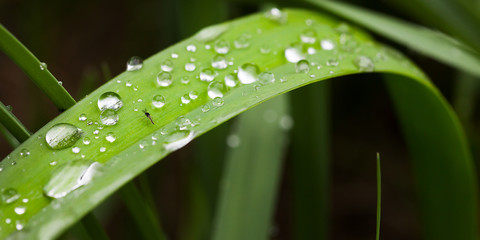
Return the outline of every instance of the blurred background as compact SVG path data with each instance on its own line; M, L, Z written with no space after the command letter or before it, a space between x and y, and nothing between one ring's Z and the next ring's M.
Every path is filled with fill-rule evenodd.
M87 0L74 4L70 1L18 0L0 0L0 22L42 61L47 63L48 68L77 101L125 69L126 60L134 55L146 58L189 36L205 26L259 11L268 6L272 6L271 2L243 1L219 2L215 0L196 1L192 0L101 1ZM330 213L328 224L329 239L373 239L375 235L376 211L376 152L381 153L383 182L381 238L386 239L419 239L419 222L415 197L415 189L408 153L381 75L368 74L345 77L330 84L330 160L328 168L330 185L327 208ZM205 221L203 226L197 226L207 237L213 209L207 206L202 216L193 216L191 209L194 199L194 192L198 182L208 182L205 192L206 197L214 206L223 164L223 155L227 147L226 140L234 119L196 140L183 149L169 156L148 170L141 181L148 180L166 235L171 239L193 239L184 230L194 219ZM30 131L34 132L59 114L58 110L12 61L0 52L0 101L13 107L13 112ZM296 224L292 205L292 165L297 159L288 153L296 143L291 140L285 158L270 239L295 239L292 228ZM447 99L454 104L460 102L456 92L459 75L456 70L414 52L379 36L374 36L377 40L397 48L407 55L426 72ZM95 210L111 239L135 239L134 225L118 196L113 196ZM420 17L419 10L400 1L351 1L357 5L437 29L442 22L435 22L435 15ZM470 133L475 133L476 106L471 106L460 115ZM13 150L4 140L0 138L0 157L3 158ZM319 83L290 93L292 99L298 99L302 92L326 83ZM215 144L219 149L214 152L202 152L203 144ZM65 234L64 238L75 238L74 229ZM208 173L199 173L198 168L209 169ZM292 132L299 126L294 124ZM309 222L315 228L316 222ZM295 5L302 8L308 5Z

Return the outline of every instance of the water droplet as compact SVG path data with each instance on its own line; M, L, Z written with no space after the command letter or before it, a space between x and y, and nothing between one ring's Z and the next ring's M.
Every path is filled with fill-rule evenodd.
M171 57L174 59L176 59L180 56L176 53L171 53Z
M231 87L235 87L237 84L238 83L237 76L236 74L227 74L226 76L225 74L224 81L226 86Z
M41 69L42 71L46 69L47 69L47 64L45 62L41 62L39 66L40 67L40 71Z
M11 105L7 105L6 108L9 112L12 112L13 111L13 107Z
M293 43L295 44L292 44L288 47L285 50L284 55L288 62L295 63L303 59L305 59L305 55L303 54L301 45L297 43Z
M301 33L300 37L301 41L308 44L312 44L316 42L317 40L317 34L315 30L313 29L307 29Z
M238 68L238 72L237 74L238 78L242 84L250 84L257 81L258 79L259 69L257 65L249 63L244 64Z
M181 78L181 83L186 85L187 84L191 81L190 80L187 76L185 76Z
M191 44L189 45L187 45L186 50L190 52L196 52L197 48L195 45Z
M287 14L281 11L281 10L277 8L273 8L266 12L265 12L264 16L268 19L280 24L285 24L287 20Z
M132 56L127 62L127 71L133 71L140 70L143 66L143 59L137 56Z
M105 92L98 98L98 102L97 102L99 110L102 111L109 109L116 111L118 111L123 105L123 103L120 96L116 93L112 92Z
M273 73L269 72L262 72L259 76L259 81L264 84L269 84L275 82L275 77Z
M204 104L206 105L203 105L201 110L203 110L201 111L205 113L208 112L210 110L210 106L208 104Z
M83 121L87 120L86 114L82 113L79 117L80 122L81 121Z
M186 104L190 103L191 99L189 95L190 94L184 94L181 98L181 102L184 104Z
M227 89L223 82L217 81L212 81L208 86L208 90L207 92L209 97L213 99L217 97L223 97Z
M141 143L138 145L140 149L144 149L145 148L145 144Z
M20 231L21 230L24 228L24 220L16 220L15 226L16 230ZM23 236L21 235L16 235L19 236Z
M336 59L329 59L328 61L327 59L326 65L329 66L334 67L338 66L338 60Z
M62 81L58 81L58 83L61 87L63 84L63 82Z
M166 72L171 72L173 69L173 62L169 59L165 59L161 64L161 69Z
M195 63L191 62L187 63L185 65L185 70L189 72L191 72L195 70L196 68L196 67Z
M17 192L17 190L13 188L7 188L1 190L1 199L2 203L7 204L13 203L14 202L19 199L21 195Z
M224 69L228 67L228 65L227 61L225 57L221 55L216 55L212 60L211 65L213 68L218 69Z
M113 143L116 139L116 137L114 133L112 132L108 133L107 132L107 136L106 134L105 139L109 142Z
M234 40L234 44L236 48L240 49L249 47L250 45L250 37L252 36L245 34L243 34L238 37L238 38Z
M325 40L321 40L320 46L321 44L322 49L327 50L333 50L335 47L335 45L332 40L328 39L323 39Z
M10 224L11 223L11 219L10 218L6 218L5 221L5 223Z
M310 69L309 63L308 61L304 59L305 60L301 60L296 63L296 72L299 73L308 73Z
M224 101L223 98L219 97L217 97L212 100L212 105L216 107L220 107L224 105Z
M89 145L91 141L90 138L86 137L84 137L83 142L84 145Z
M172 75L168 72L161 71L157 76L157 84L162 87L167 87L171 85L172 83Z
M100 147L99 151L103 153L104 152L106 151L106 147Z
M230 49L230 45L229 42L223 39L220 39L215 42L214 47L215 51L219 54L226 54L228 53Z
M100 115L100 119L103 124L106 125L111 126L117 124L119 120L119 116L118 115L114 110L110 109L105 109L107 110L102 111Z
M179 130L181 131L177 131L173 132L167 136L166 136L164 144L164 148L168 151L174 151L179 149L183 147L189 143L194 137L194 135L193 131L183 130Z
M207 27L199 31L194 37L197 41L203 42L207 42L215 40L217 38L225 32L229 28L229 24L227 23L223 23L225 24L220 24Z
M101 164L97 162L90 161L84 160L74 160L62 165L55 170L52 175L49 181L44 187L44 193L48 196L54 198L61 198L65 196L74 190L91 182L93 178L100 174L101 170Z
M160 108L164 106L165 104L165 97L161 95L155 95L152 100L152 105L157 108Z
M355 58L353 62L356 67L357 67L359 71L364 72L373 72L374 70L374 64L371 58L370 58L366 56L359 56Z
M214 70L210 68L204 68L206 69L202 69L202 71L200 73L200 80L208 82L212 81L216 76L216 74Z
M271 47L267 44L265 44L261 46L260 51L262 54L269 54L267 53L271 52Z
M190 91L189 93L189 97L193 100L197 99L198 97L198 93L195 91Z
M129 80L128 79L125 83L126 88L127 87L131 87L132 85L131 81Z
M99 134L99 130L94 130L93 133L94 135L98 135Z
M74 145L81 136L83 134L82 130L71 124L65 123L55 124L52 128L50 128L45 136L45 139L48 145L53 149L63 149Z
M232 134L228 136L226 140L227 144L230 148L235 148L239 146L241 141L240 142L240 137L236 134Z
M30 156L30 153L28 149L22 149L20 152L20 156L22 157L26 157Z
M176 122L176 125L179 130L185 130L193 125L190 119L183 116L181 116L177 118L175 124Z
M76 154L80 152L81 149L78 147L74 147L73 149L72 147L72 152Z

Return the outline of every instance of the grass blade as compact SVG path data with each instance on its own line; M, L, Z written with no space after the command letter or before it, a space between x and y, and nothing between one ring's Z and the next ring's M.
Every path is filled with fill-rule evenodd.
M14 148L16 148L19 144L20 146L20 142L1 124L0 125L0 133L11 147Z
M23 142L29 138L30 137L30 133L29 132L21 122L13 115L1 101L0 103L0 123L16 138L19 142Z
M381 170L380 159L380 155L381 154L377 153L377 172L376 170L377 176L377 203L376 222L376 240L379 240L380 238L380 234L381 214Z
M88 213L81 221L82 224L92 240L107 240L109 239L102 227L96 218L92 213Z
M75 104L75 100L70 95L59 83L55 78L48 70L46 66L41 68L41 62L0 23L0 50L12 59L29 77L52 101L61 111L67 109Z
M417 25L408 23L385 15L344 3L328 1L314 0L306 0L309 2L321 8L329 11L344 18L352 21L378 34L404 45L425 55L451 66L478 76L480 76L480 58L478 53L460 42L448 36Z
M229 239L268 239L271 227L277 187L282 166L282 156L287 138L286 132L280 127L279 120L287 114L287 101L286 96L279 96L244 114L239 117L237 129L234 133L240 144L227 153L227 158L215 220L215 224L212 235L214 240Z

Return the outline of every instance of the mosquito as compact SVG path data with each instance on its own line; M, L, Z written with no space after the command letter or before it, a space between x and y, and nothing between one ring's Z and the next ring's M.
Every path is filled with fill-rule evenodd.
M154 124L154 123L149 112L145 109L144 108L143 112L147 118L151 121L152 124Z

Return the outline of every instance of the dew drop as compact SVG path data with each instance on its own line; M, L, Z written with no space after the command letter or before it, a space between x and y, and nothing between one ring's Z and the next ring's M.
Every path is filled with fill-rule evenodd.
M307 60L303 59L296 63L296 72L299 73L308 73L310 69L309 62Z
M22 149L20 152L20 156L22 157L26 157L30 156L30 153L28 149Z
M132 84L128 79L125 83L126 88L127 87L131 87L132 85Z
M80 122L81 121L83 121L87 120L86 114L82 113L79 117Z
M140 70L143 66L143 59L137 56L132 56L127 62L127 71L133 71Z
M335 67L339 65L337 64L339 64L337 59L329 59L328 61L327 59L326 65L328 66Z
M241 49L246 48L250 46L250 36L246 34L243 34L238 37L238 38L234 40L234 44L236 48Z
M104 152L106 151L106 147L100 147L99 151L103 153Z
M285 50L284 55L288 62L295 63L303 59L305 59L305 56L302 51L301 45L297 43L293 43L295 44L292 44L288 47Z
M51 148L56 150L59 149L63 149L68 147L73 146L83 133L82 130L71 124L65 123L61 123L55 125L50 128L45 136L45 139L47 143Z
M187 63L185 65L185 70L189 72L191 72L195 70L196 68L196 67L195 63L191 62Z
M176 53L171 53L171 57L174 59L176 59L180 56Z
M234 87L238 84L237 75L233 74L227 74L226 76L225 74L224 81L226 86L230 87Z
M116 93L112 92L104 92L98 99L97 104L100 111L105 111L103 110L110 109L116 111L118 111L123 105L123 103L120 96Z
M107 110L102 111L100 115L100 119L103 124L106 125L111 126L117 124L119 120L119 116L118 115L114 110L110 109L105 109Z
M215 51L219 54L226 54L228 53L230 49L230 45L229 42L223 39L220 39L215 42L214 47Z
M183 116L181 116L177 118L175 124L176 122L176 125L179 130L185 130L193 125L190 119Z
M1 200L3 204L9 204L14 202L19 199L21 195L18 193L16 189L12 188L6 188L1 190Z
M165 97L161 95L155 95L152 100L152 105L156 108L160 108L164 106L165 104Z
M16 207L14 210L17 215L23 215L26 211L26 207Z
M181 83L186 85L187 84L191 81L190 80L187 76L185 76L181 78Z
M216 107L220 107L224 105L224 101L223 98L219 97L217 97L212 100L212 105Z
M112 132L108 133L107 132L107 136L106 134L105 139L109 142L113 143L116 139L116 137L114 133Z
M325 40L321 40L320 44L322 48L322 49L327 50L333 50L335 47L335 45L332 40L328 39L323 39Z
M208 104L204 104L206 105L203 105L201 109L203 113L204 112L205 113L209 111L210 110L210 106Z
M280 24L285 24L287 20L287 14L281 11L281 10L277 8L273 8L264 13L265 18Z
M81 149L78 147L74 147L73 149L72 147L72 152L76 154L80 152Z
M227 61L225 57L221 55L216 55L212 60L211 65L213 68L218 69L224 69L228 67L228 65Z
M52 198L61 198L65 196L74 190L91 182L94 177L98 176L101 172L101 163L85 160L74 160L60 166L53 172L52 176L47 184L43 188L45 195L46 195Z
M198 92L194 91L190 91L189 93L189 97L193 100L197 99L198 97Z
M213 99L219 97L223 97L225 92L226 92L226 87L223 82L217 81L212 81L208 86L208 90L207 92L209 97Z
M181 100L182 104L186 104L190 103L191 99L189 95L190 94L184 94L181 98Z
M164 147L167 151L174 151L179 149L183 147L189 143L194 137L194 135L193 131L183 130L179 130L181 131L175 131L170 134L165 138Z
M262 54L267 54L271 52L271 47L267 44L265 44L261 46L260 51Z
M250 84L257 81L258 79L259 69L257 65L250 63L246 63L239 67L238 70L237 76L239 80L242 84Z
M307 29L301 33L300 37L301 41L308 44L312 44L316 42L317 40L317 34L315 30L313 29Z
M357 56L353 61L354 65L358 68L359 71L364 72L373 72L374 70L374 64L371 58L370 58L366 56Z
M172 76L169 72L161 71L157 76L156 81L157 79L157 84L162 87L167 87L171 85L172 83Z
M61 87L63 84L63 82L62 81L58 81L58 83Z
M171 72L173 69L173 64L172 60L168 59L165 59L161 64L161 69L166 72Z
M196 52L197 48L195 45L191 44L186 46L186 50L190 52Z
M46 69L47 69L47 64L45 62L41 62L39 66L40 67L40 71L41 69L42 71Z
M91 141L90 138L86 137L84 137L83 140L83 144L85 145L89 145Z
M265 84L269 84L275 82L275 77L273 73L269 72L263 72L259 75L259 79L260 83Z
M204 68L206 69L202 69L202 71L200 73L200 80L208 82L212 81L215 78L216 74L214 70L210 68Z

